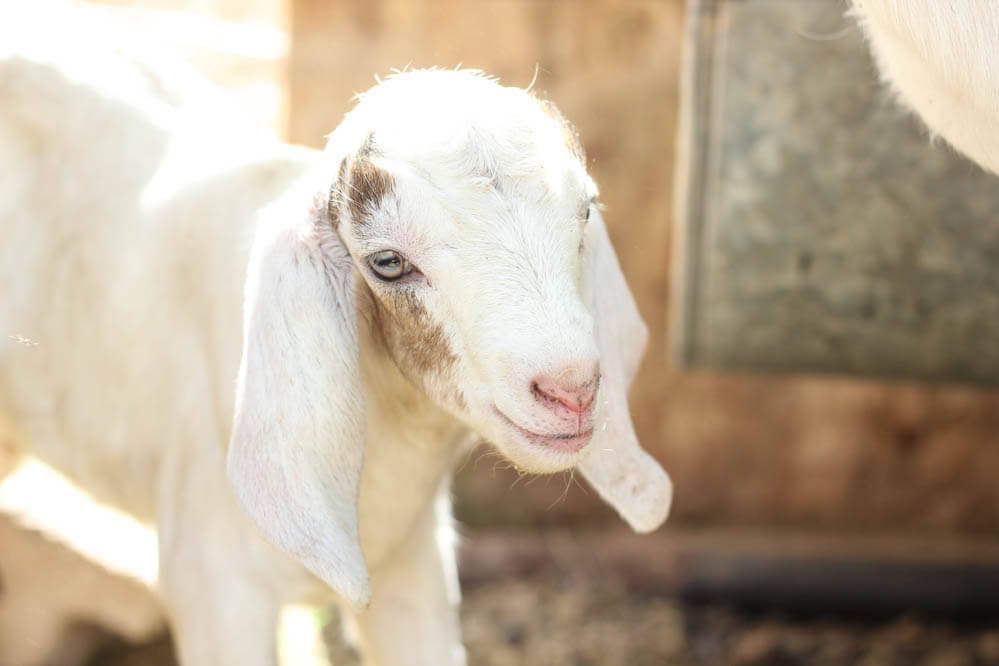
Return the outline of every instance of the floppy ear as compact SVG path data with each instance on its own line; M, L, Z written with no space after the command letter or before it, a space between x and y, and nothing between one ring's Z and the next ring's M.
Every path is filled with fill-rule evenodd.
M327 220L315 210L290 212L286 209L265 213L256 234L250 260L245 295L243 354L239 372L233 432L227 462L229 479L240 505L272 543L296 558L356 608L363 608L370 599L370 580L359 541L357 504L364 445L364 410L353 289L355 273L351 258Z
M668 476L658 463L640 447L633 429L627 402L628 390L636 373L647 342L647 331L622 274L599 211L593 210L588 225L583 274L583 292L594 318L597 339L601 357L601 411L587 457L579 463L578 468L593 487L636 531L647 532L656 529L667 517L672 497L672 485Z

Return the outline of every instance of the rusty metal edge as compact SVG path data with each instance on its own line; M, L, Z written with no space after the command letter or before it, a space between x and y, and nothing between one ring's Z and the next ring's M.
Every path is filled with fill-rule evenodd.
M525 577L551 570L623 581L637 593L670 596L692 601L722 601L746 606L796 612L885 616L913 610L958 619L999 618L999 538L990 535L979 538L928 535L836 534L820 532L749 531L713 528L701 530L672 528L647 537L620 530L582 532L555 530L536 532L478 532L465 536L460 551L460 573L463 584L469 587L510 577Z
M719 0L687 0L677 122L673 194L673 221L671 229L670 320L667 332L667 345L672 363L680 369L695 365L700 315L699 311L701 288L699 280L707 212L706 189L709 181L710 159L711 97L714 86L716 25L720 4Z

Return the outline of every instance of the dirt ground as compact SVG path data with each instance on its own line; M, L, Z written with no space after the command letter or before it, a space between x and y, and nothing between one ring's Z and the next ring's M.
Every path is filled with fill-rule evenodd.
M637 594L612 577L596 578L550 568L527 577L480 583L466 589L462 613L464 637L471 666L999 666L999 619L974 626L959 626L942 619L925 618L912 613L889 619L871 620L828 617L793 618L774 613L739 610L723 604L691 604L672 599ZM91 666L167 666L173 663L168 645L163 642L126 654L108 655ZM359 666L359 658L336 637L337 627L330 625L332 666Z
M559 572L546 572L532 579L485 584L467 593L463 621L471 665L498 666L564 664L574 666L722 666L747 664L829 666L966 666L999 664L999 622L972 630L909 615L878 622L832 618L794 619L771 613L742 612L720 604L688 604L669 599L637 595L615 580L584 579Z

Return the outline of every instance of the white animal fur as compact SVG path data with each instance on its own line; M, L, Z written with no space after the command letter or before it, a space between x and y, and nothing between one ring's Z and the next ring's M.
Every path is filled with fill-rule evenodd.
M111 631L133 641L149 640L163 630L163 611L144 585L127 577L113 575L60 544L49 540L40 532L22 527L8 516L0 515L0 574L0 665L17 666L47 664L85 664L99 643L100 634L96 630L83 631L71 623L84 622Z
M625 398L645 345L646 331L622 276L598 210L588 203L597 190L567 143L567 128L529 95L468 71L414 71L392 77L363 96L320 152L282 145L241 127L224 103L186 73L92 48L65 49L34 34L0 62L0 299L0 433L59 469L94 496L158 527L161 590L184 666L274 665L276 616L283 603L341 601L368 664L464 664L456 612L458 592L448 494L449 469L470 442L484 437L525 471L552 472L577 468L634 528L645 531L658 527L668 510L672 488L663 470L637 445ZM562 433L564 419L532 395L532 378L541 374L585 380L598 364L602 373L590 444L576 454L534 444L523 431ZM403 252L423 272L404 284L382 284L363 257L386 247ZM390 185L365 208L351 205L357 173Z
M943 137L958 150L990 171L999 174L999 8L993 0L853 0L853 12L863 28L882 74L905 104L921 116L932 131Z

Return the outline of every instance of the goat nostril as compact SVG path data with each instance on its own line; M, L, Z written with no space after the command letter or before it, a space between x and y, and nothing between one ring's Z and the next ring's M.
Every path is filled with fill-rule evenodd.
M598 372L588 382L581 384L577 383L569 384L547 376L538 377L530 386L535 399L551 408L555 408L560 405L574 412L582 414L589 410L592 405L599 385L600 376Z

